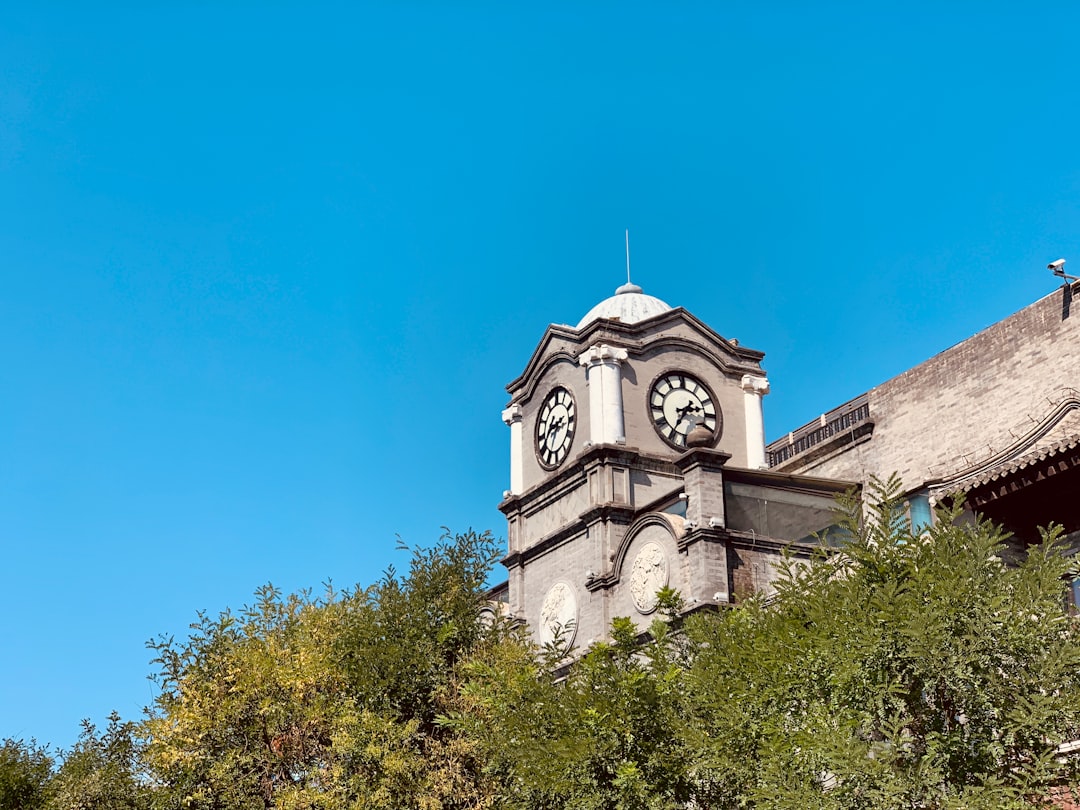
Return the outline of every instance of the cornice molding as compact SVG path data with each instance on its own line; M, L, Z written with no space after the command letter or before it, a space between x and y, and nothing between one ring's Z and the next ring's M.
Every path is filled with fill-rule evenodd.
M598 466L613 464L643 471L664 473L674 476L679 474L672 461L659 456L643 453L638 448L605 443L590 445L567 463L564 468L522 493L509 495L497 507L506 516L522 512L531 513L553 501L557 500L586 482L588 470Z
M522 565L580 536L595 522L604 521L626 525L630 524L635 510L630 506L623 504L606 503L592 506L583 512L574 520L525 549L508 554L501 562L508 568Z

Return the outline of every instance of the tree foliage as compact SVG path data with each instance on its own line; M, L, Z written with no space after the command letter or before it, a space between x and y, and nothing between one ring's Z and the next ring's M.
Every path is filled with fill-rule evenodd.
M154 643L161 691L152 717L143 725L147 739L146 762L159 781L162 806L193 808L446 808L483 806L484 787L468 744L436 722L444 692L452 682L456 667L486 636L477 614L497 548L490 535L471 533L445 538L432 548L413 551L408 574L400 576L392 569L372 587L337 593L330 590L316 600L305 593L284 597L269 585L260 591L256 603L239 612L200 617L187 640L162 639Z
M465 668L455 707L443 720L481 743L488 772L497 777L499 807L544 810L560 808L620 808L624 810L655 810L686 807L694 792L686 771L677 765L681 757L678 706L685 671L679 651L681 643L664 621L654 622L651 641L644 647L632 622L626 618L614 620L610 642L594 644L581 659L569 665L558 644L543 651L529 645L513 628L501 636L501 643L487 646ZM668 605L678 599L669 592Z
M1070 563L1052 529L1038 546L1017 550L993 524L965 519L959 507L941 512L930 529L913 534L897 505L895 483L872 482L868 506L851 499L844 513L845 543L822 547L813 563L785 561L774 590L723 610L683 617L677 593L661 592L659 617L643 636L629 619L615 619L609 638L572 660L559 643L540 650L528 641L527 629L508 618L479 621L487 580L499 549L490 536L466 533L413 552L406 575L391 570L371 588L285 596L269 585L241 612L199 617L187 639L153 642L160 693L146 721L132 725L113 715L102 733L89 724L58 769L37 745L7 740L0 747L0 809L267 810L382 808L429 810L677 810L683 808L1003 810L1040 806L1053 788L1077 784L1077 759L1062 755L1061 744L1080 737L1080 643L1077 620L1063 608Z
M1052 785L1073 779L1075 761L1058 756L1058 745L1080 735L1080 648L1075 621L1063 610L1067 561L1052 531L1016 565L1004 565L1005 537L988 522L963 523L959 507L942 513L930 531L914 535L897 507L895 483L872 482L869 510L852 500L844 512L847 541L840 549L823 547L813 565L788 560L772 595L760 595L732 609L691 616L678 634L655 622L649 642L639 647L627 620L615 621L612 643L595 646L559 683L520 653L473 664L466 692L473 713L498 741L487 753L500 775L507 806L526 808L836 808L1030 808L1046 798Z
M82 734L72 749L64 753L62 763L49 783L47 809L52 810L145 810L149 807L151 795L149 786L141 774L140 759L140 745L135 735L136 727L133 722L125 722L114 712L109 716L107 727L101 733L90 721L84 721Z
M46 789L52 773L53 760L46 750L34 741L15 740L10 738L0 741L0 810L36 810L43 807L46 799Z
M1065 578L1069 566L1053 530L1016 565L1004 565L1005 536L989 522L964 523L959 505L940 514L931 529L915 535L897 507L895 482L873 482L866 520L857 503L848 503L844 521L850 539L837 554L825 552L812 566L788 564L771 599L756 598L736 611L693 619L687 629L696 653L688 676L691 740L704 801L712 806L867 808L1029 808L1058 780L1068 777L1071 763L1057 756L1057 747L1080 731L1080 650L1075 621L1064 612Z

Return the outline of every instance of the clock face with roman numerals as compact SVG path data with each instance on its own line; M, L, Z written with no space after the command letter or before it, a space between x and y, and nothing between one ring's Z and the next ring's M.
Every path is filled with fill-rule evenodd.
M536 424L536 454L541 465L547 469L553 469L561 464L567 456L572 443L576 426L576 408L573 396L566 388L556 387L546 397L539 412Z
M696 425L701 424L713 433L714 440L719 437L722 426L722 416L709 389L699 380L685 372L668 372L654 382L649 395L649 409L651 421L659 434L671 445L678 448L686 448L686 437Z

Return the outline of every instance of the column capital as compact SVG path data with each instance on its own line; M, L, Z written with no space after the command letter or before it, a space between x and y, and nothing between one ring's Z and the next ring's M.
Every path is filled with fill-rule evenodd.
M522 412L520 406L516 405L512 405L502 411L501 415L504 422L508 425L512 425L515 423L520 423L522 419Z
M578 357L579 365L586 366L607 362L624 362L628 360L628 354L625 349L604 344L595 344L590 347Z
M767 378L747 374L742 377L741 386L745 392L762 396L767 395L770 391L770 385Z

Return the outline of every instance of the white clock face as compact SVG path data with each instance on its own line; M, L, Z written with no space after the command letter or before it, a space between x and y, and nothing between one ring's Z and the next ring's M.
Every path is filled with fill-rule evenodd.
M695 426L702 425L713 433L714 439L718 437L722 426L722 417L708 388L700 381L688 374L680 372L670 372L662 376L653 384L649 397L650 416L657 431L669 444L679 448L686 448L686 437Z
M536 454L541 465L548 469L553 469L561 464L567 456L571 447L576 426L576 408L572 394L564 387L556 387L545 398L537 418L536 427Z

